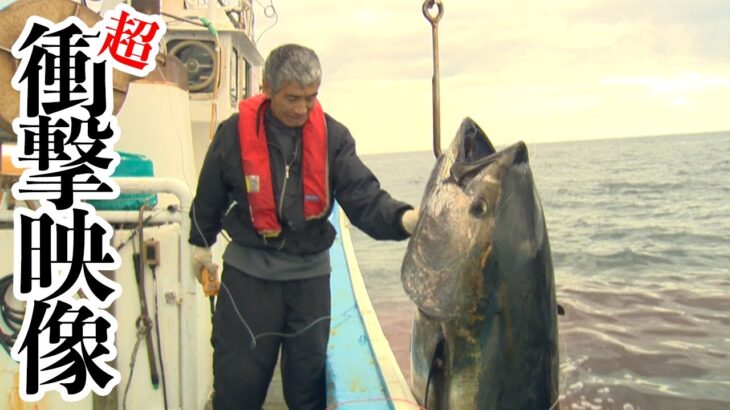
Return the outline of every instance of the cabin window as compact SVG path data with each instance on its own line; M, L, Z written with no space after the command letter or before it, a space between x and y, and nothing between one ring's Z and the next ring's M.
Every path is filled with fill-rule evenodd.
M233 108L237 105L239 98L239 54L237 49L233 47L230 61L229 90L231 105Z
M250 68L250 64L243 58L241 58L241 65L243 69L240 74L241 82L240 81L241 87L241 95L247 97L253 95L252 89L249 85L250 78L249 76Z

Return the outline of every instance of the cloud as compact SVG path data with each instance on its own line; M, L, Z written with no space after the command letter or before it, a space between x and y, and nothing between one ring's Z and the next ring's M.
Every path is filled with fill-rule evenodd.
M730 87L730 75L722 76L710 76L692 72L671 76L635 77L624 77L608 78L602 81L603 85L635 86L648 89L657 93L674 93L697 92L709 88L726 87Z
M288 2L277 2L279 13L279 28L266 35L261 43L266 52L277 45L286 42L296 42L314 48L321 57L327 78L335 81L346 79L370 77L411 78L415 75L421 75L427 66L424 58L430 56L429 44L419 40L425 38L425 23L416 18L411 21L403 21L402 16L407 13L408 5L396 2L376 0L363 3L351 3L326 1Z
M596 0L592 1L574 1L566 11L569 16L586 20L599 20L616 22L636 20L653 21L663 23L689 23L703 24L724 19L730 16L730 10L725 0L699 0L695 1L677 0L615 0L611 2Z
M621 23L636 27L634 39L641 40L638 35L646 32L645 40L653 47L653 51L659 54L674 53L689 53L697 58L718 60L730 58L730 44L727 40L730 36L730 9L726 0L702 0L696 1L674 0L617 0L609 2L596 1L587 3L574 9L569 15L572 19L601 23Z
M439 25L442 116L442 135L452 135L463 117L472 115L498 143L511 143L516 138L556 140L660 134L674 129L683 132L728 129L730 124L717 107L728 107L727 77L730 70L730 10L726 0L619 0L608 2L601 0L506 1L445 0L445 13ZM431 130L431 27L421 13L421 2L374 0L363 3L311 0L305 1L277 0L280 22L260 43L265 52L282 42L300 42L316 49L325 68L322 98L329 110L346 123L356 136L366 136L359 144L366 151L429 149Z

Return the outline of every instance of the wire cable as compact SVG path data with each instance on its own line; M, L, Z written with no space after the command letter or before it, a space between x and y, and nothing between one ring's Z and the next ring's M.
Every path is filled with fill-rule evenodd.
M158 295L157 283L156 268L155 264L150 266L152 272L154 295L154 315L158 354L160 367L163 397L164 409L168 410L167 392L166 383L166 377L164 367L160 331Z
M276 336L287 337L287 338L299 336L320 322L331 319L330 315L323 316L312 321L305 327L299 331L294 333L267 332L255 335L247 323L238 309L232 294L225 283L221 283L221 288L225 290L232 304L234 310L240 321L244 326L251 337L251 348L252 350L256 348L256 339L266 336Z
M183 22L191 24L202 27L207 27L206 25L197 21L197 18L186 18L177 16L169 13L163 12L160 13L160 14L167 17Z
M144 227L148 221L162 212L166 211L173 212L178 208L173 205L171 205L166 208L159 209L158 211L154 213L149 215L143 222ZM139 231L139 227L136 227L128 238L123 241L120 245L116 247L116 251L118 252L133 240Z
M264 16L270 19L273 18L274 20L272 24L262 31L262 32L258 37L254 39L254 44L257 46L260 40L268 31L272 29L278 24L278 20L279 16L277 11L273 4L273 0L269 0L269 5L264 5L258 0L256 2L263 10Z
M130 372L126 387L123 396L123 410L127 409L126 405L127 401L128 393L132 383L132 379L134 372L136 364L136 359L139 347L145 335L145 326L138 320L137 327L137 340L134 346L130 362Z

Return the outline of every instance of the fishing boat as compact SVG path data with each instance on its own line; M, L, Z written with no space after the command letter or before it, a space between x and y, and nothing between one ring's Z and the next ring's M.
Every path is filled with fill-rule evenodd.
M191 223L188 215L197 183L197 177L211 137L219 122L236 111L238 101L259 92L263 61L254 41L255 24L252 0L158 0L129 2L138 12L163 15L167 28L154 71L138 80L122 73L114 73L115 114L122 134L114 148L123 156L114 178L122 190L119 199L93 202L98 214L114 227L113 245L120 251L121 268L104 274L122 287L122 294L108 310L118 322L115 344L117 355L111 365L120 372L121 381L107 396L90 395L76 402L65 402L58 393L48 392L39 402L23 403L19 393L19 365L6 350L0 352L0 409L209 409L213 386L210 304L192 273L191 248L187 241ZM351 243L346 216L337 207L330 218L339 233L331 251L332 318L327 365L328 407L333 408L398 409L418 407L381 329L361 277ZM119 1L88 2L64 0L19 0L0 2L0 116L0 138L3 158L0 181L0 264L3 342L12 347L23 317L23 303L14 298L12 289L14 236L13 211L16 207L34 207L33 201L14 201L10 188L22 172L10 160L17 139L10 125L17 114L17 92L10 87L10 79L17 67L9 50L30 16L37 15L57 23L75 15L90 26L101 19L100 13ZM286 408L276 379L270 389L265 409ZM222 234L214 248L214 257L219 263L227 240ZM147 328L138 325L146 310L152 323ZM143 263L135 262L134 253L143 253Z

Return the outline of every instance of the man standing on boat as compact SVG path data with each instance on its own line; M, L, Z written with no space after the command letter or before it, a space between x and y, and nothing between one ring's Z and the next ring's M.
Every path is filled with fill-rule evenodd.
M355 142L347 128L323 112L316 96L321 83L321 68L317 55L308 48L290 44L274 49L265 62L263 93L240 102L239 112L221 123L209 148L201 172L191 214L193 221L189 242L194 245L193 261L198 279L203 268L215 271L210 248L223 228L231 238L223 256L222 286L213 324L215 409L260 409L264 402L281 347L283 392L288 406L293 409L324 409L326 405L325 364L329 330L330 300L329 276L331 271L329 249L335 238L335 229L327 220L336 199L354 224L375 239L403 240L411 234L419 213L408 204L395 200L381 188L377 179L356 155Z

